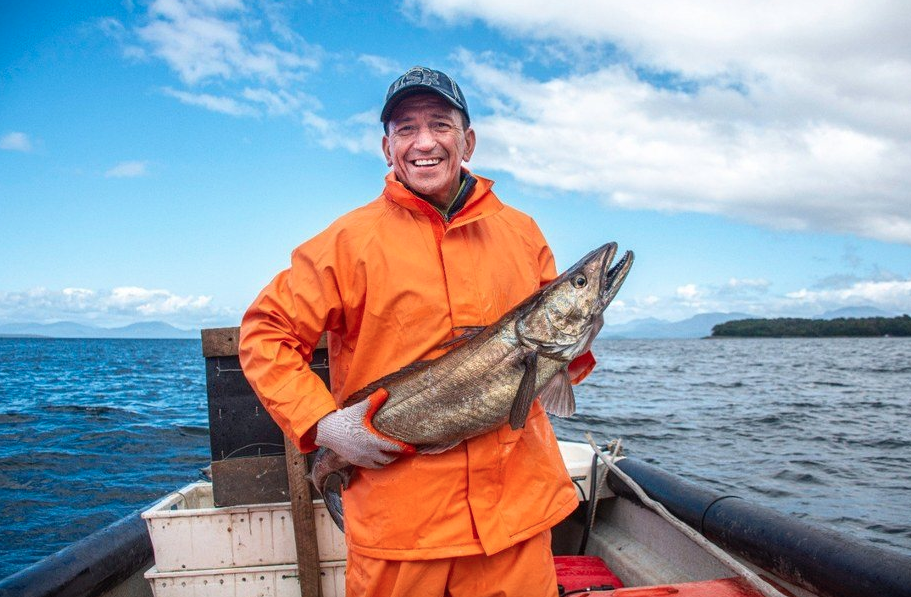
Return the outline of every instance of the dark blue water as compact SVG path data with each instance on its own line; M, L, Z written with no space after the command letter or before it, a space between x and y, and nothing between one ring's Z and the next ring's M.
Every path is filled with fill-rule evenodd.
M601 364L577 391L578 413L571 419L553 421L559 437L569 439L591 430L598 440L622 437L626 454L651 462L689 479L835 529L911 555L911 339L870 338L869 339L749 339L603 342L595 345Z
M583 432L591 430L599 441L622 437L626 452L695 481L911 554L911 339L883 339L598 341L594 347L601 366L577 389L578 415L554 423L560 438L581 441ZM197 478L209 459L204 370L199 341L0 339L0 579Z
M207 465L209 448L204 366L199 340L88 340L0 339L0 578L5 576L151 502L155 498L199 477L199 469Z

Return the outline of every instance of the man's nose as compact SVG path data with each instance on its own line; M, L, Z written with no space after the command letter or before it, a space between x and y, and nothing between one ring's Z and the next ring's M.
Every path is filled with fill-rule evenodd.
M420 126L417 131L414 145L416 149L425 150L432 149L436 143L434 135L429 126Z

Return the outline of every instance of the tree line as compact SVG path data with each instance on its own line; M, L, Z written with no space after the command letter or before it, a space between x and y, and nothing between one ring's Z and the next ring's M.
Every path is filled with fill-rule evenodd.
M712 329L711 337L771 337L775 338L792 337L882 337L886 336L903 337L911 336L911 317L906 314L899 317L843 318L820 320L795 318L751 319L737 320L715 325Z

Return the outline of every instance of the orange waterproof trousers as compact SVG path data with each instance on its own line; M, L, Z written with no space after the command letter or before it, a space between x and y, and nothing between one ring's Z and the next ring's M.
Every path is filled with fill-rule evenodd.
M551 546L551 532L548 530L491 556L483 554L470 556L414 561L404 561L375 559L349 551L346 578L346 595L350 597L557 597L557 582Z

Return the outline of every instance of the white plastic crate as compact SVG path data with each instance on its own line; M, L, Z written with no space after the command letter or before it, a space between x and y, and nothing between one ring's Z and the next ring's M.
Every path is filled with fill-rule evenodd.
M590 483L589 479L594 451L588 443L557 441L565 465L570 476L576 483L577 496L583 501L587 499L587 495L590 490ZM613 494L608 488L602 487L598 495L602 498ZM599 462L599 468L605 466Z
M155 565L158 572L167 572L294 564L297 560L290 503L264 504L215 508L213 499L211 482L197 482L167 496L142 514L147 523L155 555ZM347 553L344 536L334 525L322 501L318 500L313 503L320 562L344 560Z
M145 578L149 581L154 597L223 597L227 595L234 597L300 597L300 588L296 563L283 565L170 572L161 572L154 567L145 573ZM323 597L343 597L345 593L345 561L321 562L321 585Z

